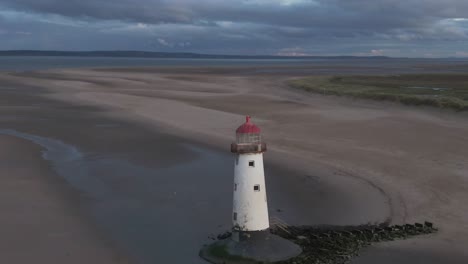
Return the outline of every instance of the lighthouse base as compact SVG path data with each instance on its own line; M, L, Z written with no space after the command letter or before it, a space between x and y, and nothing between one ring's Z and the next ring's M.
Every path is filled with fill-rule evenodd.
M281 237L274 235L267 230L265 231L261 231L243 232L235 231L231 238L218 241L213 244L201 249L200 256L211 263L218 264L224 263L226 264L249 263L256 263L261 262L266 263L270 263L287 260L298 256L302 251L300 247L292 242Z

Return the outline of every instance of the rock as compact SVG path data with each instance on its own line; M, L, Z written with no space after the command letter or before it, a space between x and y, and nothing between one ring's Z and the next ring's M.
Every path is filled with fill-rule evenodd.
M223 240L228 238L232 236L232 233L228 231L224 233L218 235L217 238L219 240Z

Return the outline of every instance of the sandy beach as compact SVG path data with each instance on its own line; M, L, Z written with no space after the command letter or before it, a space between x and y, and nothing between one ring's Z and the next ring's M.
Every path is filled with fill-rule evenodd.
M121 254L114 250L112 245L102 235L80 212L80 203L76 200L77 194L66 183L63 179L56 175L47 163L41 157L41 148L27 141L15 137L1 135L0 140L0 172L1 178L0 193L1 201L0 206L1 210L0 227L1 232L0 247L0 263L129 263L125 255Z
M468 198L468 114L427 107L413 107L390 103L311 94L289 88L285 81L305 75L301 70L273 72L269 68L253 73L246 68L155 68L69 69L16 73L0 72L0 128L60 141L80 150L79 167L88 169L79 176L72 166L79 166L57 158L41 159L41 148L31 140L0 134L1 175L28 177L29 187L16 178L2 176L0 186L5 197L0 208L9 217L0 219L0 233L10 232L0 238L0 247L11 255L0 255L0 262L29 263L29 259L42 259L46 263L108 263L124 263L113 255L125 247L136 263L148 263L152 260L162 259L169 263L203 263L197 256L197 247L209 241L208 236L229 229L232 172L229 145L234 136L233 132L247 114L262 128L269 147L266 159L270 209L273 216L293 225L310 224L351 225L387 222L397 224L420 221L431 221L440 229L437 234L406 240L378 244L365 250L352 263L468 263L468 214L465 204ZM50 220L40 225L44 235L19 227L25 210L18 212L14 209L42 199L45 205L35 207L28 219L40 215L52 219L66 217L61 227ZM22 237L53 237L39 242L44 248L25 256L14 250L34 247L10 243L12 226L18 226ZM71 255L54 256L50 248L70 249ZM61 233L60 228L73 231L57 238L46 234ZM13 193L7 192L9 183L21 189ZM8 166L22 162L28 164L28 168ZM92 259L66 259L74 254ZM72 181L86 176L90 179L86 183ZM64 176L68 184L47 184L59 181ZM104 234L97 237L94 227ZM107 239L117 242L109 246ZM13 148L16 155L8 155ZM34 231L40 227L28 226Z

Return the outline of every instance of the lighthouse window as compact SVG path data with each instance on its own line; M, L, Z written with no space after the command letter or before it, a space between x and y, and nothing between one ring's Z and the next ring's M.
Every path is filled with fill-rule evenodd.
M237 189L237 184L234 184L234 191L238 190Z
M260 185L258 184L256 185L254 185L254 191L259 192L260 190Z
M233 214L233 220L237 220L237 214L235 211Z
M249 167L255 167L255 162L253 161L249 161Z

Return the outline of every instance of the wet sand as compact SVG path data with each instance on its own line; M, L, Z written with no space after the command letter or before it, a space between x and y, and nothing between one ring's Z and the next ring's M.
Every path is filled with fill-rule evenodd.
M430 220L440 228L438 235L377 245L366 250L354 263L371 263L375 261L406 263L446 263L447 257L450 263L466 263L468 256L463 252L468 244L467 213L463 207L468 195L467 188L468 126L466 114L427 108L407 107L392 103L375 102L306 94L288 88L283 81L301 75L296 73L248 74L237 69L143 69L57 70L42 72L0 75L2 86L0 127L61 141L80 150L82 156L78 167L87 169L83 175L100 180L102 188L111 189L109 193L90 188L98 184L71 185L85 193L87 210L106 233L140 263L146 263L157 259L182 263L202 263L196 256L199 245L208 242L207 236L229 228L231 193L231 157L227 151L235 129L243 120L242 114L250 114L263 129L270 149L266 156L270 209L272 215L292 224L337 224L342 225L389 221L395 223ZM74 170L67 164L63 170L59 170L55 169L65 178ZM50 158L50 164L65 164L59 159ZM71 178L83 178L72 173Z
M56 175L49 165L41 157L41 148L27 141L11 136L0 135L0 202L1 213L0 222L0 263L105 263L129 263L125 256L115 251L112 244L84 217L80 211L81 206L73 189L68 186L65 181Z

